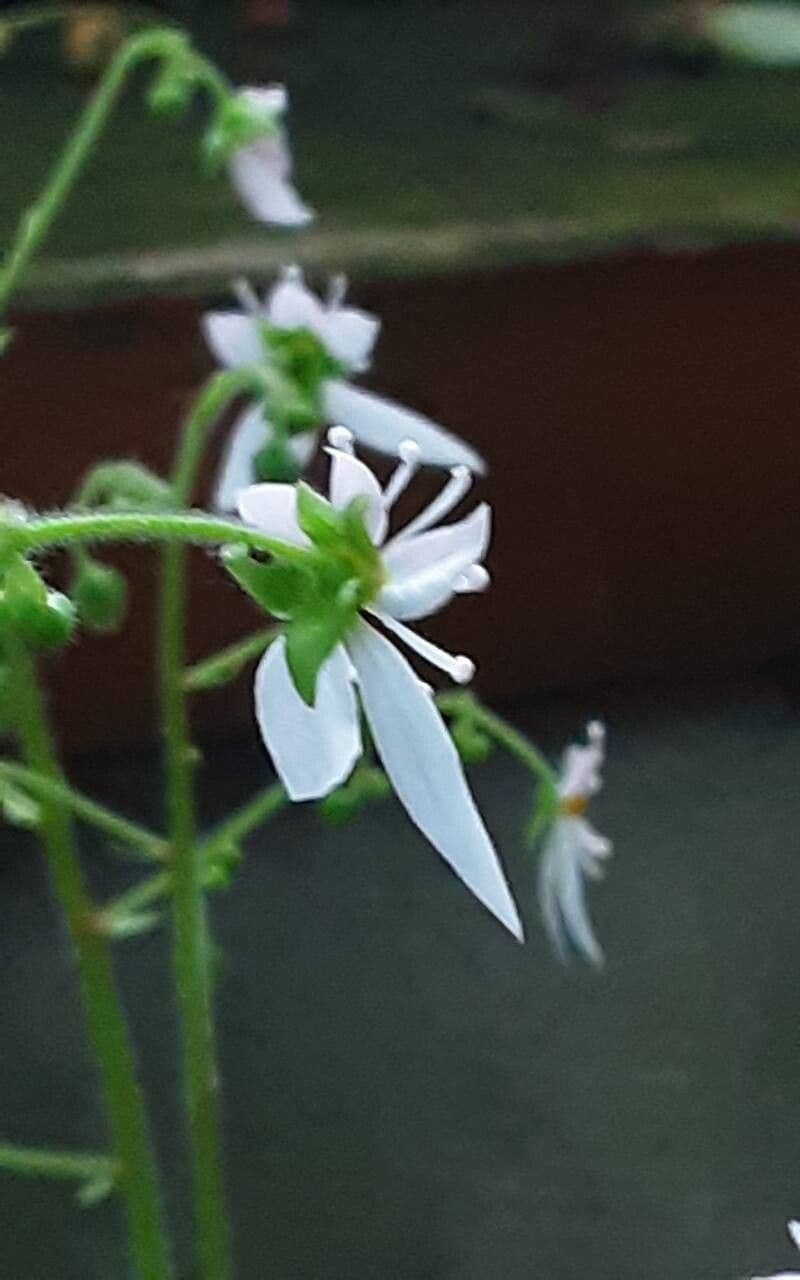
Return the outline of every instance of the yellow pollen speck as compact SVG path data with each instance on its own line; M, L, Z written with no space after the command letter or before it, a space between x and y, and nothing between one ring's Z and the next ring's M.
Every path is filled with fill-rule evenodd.
M572 796L564 797L561 801L559 807L559 813L564 816L575 817L579 817L585 812L588 802L588 797L578 794Z

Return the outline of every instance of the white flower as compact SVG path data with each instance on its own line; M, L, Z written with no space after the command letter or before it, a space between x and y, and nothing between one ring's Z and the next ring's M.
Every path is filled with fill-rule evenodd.
M243 294L243 310L207 313L202 324L211 350L221 363L231 367L262 363L266 357L258 326L265 324L282 332L304 330L313 334L329 357L339 365L347 377L367 369L380 326L378 319L362 310L343 305L345 284L342 278L335 281L326 304L305 286L301 272L295 267L286 270L261 304L249 291ZM486 467L475 451L432 421L404 407L353 386L343 377L326 378L320 389L322 424L340 423L348 427L359 441L374 450L398 456L401 444L410 439L418 443L422 462L443 467L462 465L482 474ZM234 510L237 490L253 482L253 460L273 434L260 406L249 407L235 423L224 454L215 491L215 505L221 510ZM291 436L290 447L301 468L312 455L316 442L313 430Z
M794 1244L800 1249L800 1221L791 1219L787 1225L788 1232ZM753 1277L752 1280L800 1280L800 1273L779 1272L767 1277Z
M589 800L602 786L600 770L605 758L605 730L602 724L594 722L587 727L587 746L569 746L565 752L558 788L558 810L542 851L539 881L539 894L544 923L562 959L566 959L568 940L599 968L603 962L603 954L594 932L586 907L584 877L599 879L604 875L604 861L613 852L611 843L596 832L583 815Z
M491 840L471 796L457 752L430 692L395 646L359 614L352 628L319 669L313 707L302 700L289 673L282 636L273 643L261 661L255 679L255 711L262 736L285 788L293 801L324 797L347 779L362 752L359 703L389 780L412 820L480 901L521 941L523 934L519 917ZM401 449L404 457L384 491L371 471L350 452L352 436L343 427L331 431L330 503L342 511L358 497L364 503L364 526L378 552L383 584L367 611L408 647L461 683L469 680L475 670L469 658L448 654L404 625L440 609L457 593L484 590L489 578L481 563L490 537L490 508L484 503L456 523L433 528L467 492L472 479L465 467L455 469L449 482L428 508L386 542L389 509L408 483L419 461L417 445L409 443ZM240 491L238 505L242 520L288 543L309 544L296 519L296 487L268 482Z
M234 151L228 162L231 179L241 200L252 217L263 222L289 227L303 227L313 220L313 212L304 204L292 182L292 161L284 127L281 122L288 105L287 93L283 85L273 85L262 88L248 87L239 90L237 96L257 115L264 115L265 133L255 141Z

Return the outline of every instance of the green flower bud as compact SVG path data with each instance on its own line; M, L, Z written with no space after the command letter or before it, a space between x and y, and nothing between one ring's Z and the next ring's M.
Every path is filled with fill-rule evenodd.
M482 763L491 755L492 745L490 738L475 726L469 718L454 720L450 727L451 737L462 760L467 764L477 764Z
M72 583L71 591L82 624L92 631L106 633L116 631L124 618L127 601L127 585L125 579L115 568L87 557L81 560Z
M13 626L28 644L38 647L55 648L68 642L74 629L76 612L72 603L63 593L48 589L32 564L18 556L8 567L5 574L2 601L2 616L9 625Z
M286 442L278 439L272 439L255 457L253 463L254 477L257 482L268 482L295 483L300 476L300 468L297 462L288 449Z
M170 117L181 116L188 106L194 89L195 79L191 65L187 60L176 58L166 63L155 77L147 96L148 105L154 113Z

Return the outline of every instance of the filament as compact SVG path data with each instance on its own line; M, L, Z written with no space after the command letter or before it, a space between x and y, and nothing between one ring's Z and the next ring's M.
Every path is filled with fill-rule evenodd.
M458 684L467 684L472 678L475 671L475 665L471 659L464 655L453 655L420 635L388 614L375 610L374 614L388 630L392 632L411 649L426 661L444 671Z
M413 519L396 535L394 540L398 541L428 529L437 523L458 504L471 487L473 478L470 470L465 465L452 468L450 478L445 486L426 508Z
M419 467L421 452L419 445L414 441L410 439L401 442L398 451L400 461L384 490L383 499L385 509L388 512L408 485Z

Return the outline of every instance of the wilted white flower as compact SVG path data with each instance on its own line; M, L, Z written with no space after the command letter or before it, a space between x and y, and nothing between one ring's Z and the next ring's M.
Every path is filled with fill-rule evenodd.
M304 204L292 182L292 159L282 119L288 107L288 95L283 85L271 85L266 87L248 87L238 90L237 98L256 116L264 116L265 133L253 141L234 150L228 161L230 176L237 193L251 216L259 221L289 227L303 227L313 220L313 212Z
M323 797L345 781L362 752L359 702L386 774L409 816L472 892L521 941L522 926L495 850L468 788L459 757L428 686L420 680L397 648L359 613L354 613L352 625L318 670L313 707L301 697L288 667L286 640L277 638L260 662L255 681L255 709L261 733L289 796L296 801ZM350 432L338 427L331 432L329 504L343 512L358 498L363 503L363 525L375 551L374 595L361 607L397 639L458 682L468 682L475 668L468 658L447 653L405 625L443 607L457 593L483 590L489 579L481 563L490 537L490 508L483 503L463 519L448 525L438 524L467 492L472 478L466 468L455 469L449 482L430 506L387 541L389 510L418 465L419 449L412 441L402 447L403 460L384 490L368 467L352 455ZM285 542L311 547L297 519L297 487L266 482L240 491L238 505L242 520Z
M800 1249L800 1221L796 1220L790 1220L787 1225L788 1232L794 1244ZM766 1277L752 1277L752 1280L800 1280L800 1273L794 1273L782 1272Z
M602 786L600 770L605 758L605 730L602 724L594 722L587 726L587 746L570 745L565 752L558 787L558 808L541 855L539 886L540 901L545 925L561 958L566 960L569 940L592 963L599 967L603 962L603 953L595 934L586 907L584 878L599 879L604 875L604 863L612 851L611 842L597 833L584 817L588 801Z
M285 359L281 373L293 380L315 420L308 422L304 416L291 425L292 404L288 411L288 447L301 468L316 448L316 429L326 424L344 424L367 447L398 457L401 444L410 439L419 446L422 463L445 467L463 465L478 473L485 469L483 461L474 450L428 418L388 400L351 385L349 378L367 369L380 326L378 319L362 310L344 305L345 281L335 280L326 303L307 288L297 267L285 270L262 304L249 290L243 292L243 310L207 313L202 324L211 350L221 363L233 367ZM254 482L254 461L276 435L275 427L267 419L260 404L246 409L233 427L221 464L214 501L221 510L234 510L237 490ZM286 367L293 355L280 340L303 334L317 344L319 358L315 363L303 347L294 366ZM277 422L279 405L269 407Z

